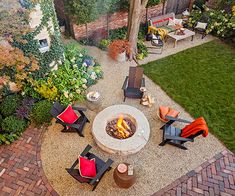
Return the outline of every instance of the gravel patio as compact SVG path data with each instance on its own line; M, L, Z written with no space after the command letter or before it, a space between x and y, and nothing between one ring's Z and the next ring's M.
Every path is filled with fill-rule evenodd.
M97 113L89 110L86 113L91 123L86 125L84 132L86 138L81 138L75 133L61 133L62 127L53 122L44 135L41 151L42 166L49 182L59 195L126 195L151 195L204 162L208 160L216 154L226 149L211 133L207 138L198 137L194 143L188 143L187 146L189 150L185 151L169 145L162 147L158 146L162 138L162 132L159 128L162 126L162 122L157 118L157 109L159 105L167 105L181 112L180 118L192 120L192 118L183 108L168 97L164 91L158 86L152 82L149 78L145 77L147 90L152 94L156 102L152 108L148 108L140 105L138 100L127 99L125 104L133 106L137 108L143 112L149 121L151 131L150 135L150 139L145 147L137 153L129 156L125 156L111 155L100 150L94 142L91 133L92 123ZM122 162L133 164L137 172L137 181L135 185L128 189L120 189L115 183L113 179L113 169L105 175L95 191L91 193L91 187L86 184L80 184L69 175L65 169L71 165L87 144L91 144L93 147L92 151L105 160L109 158L114 160L113 168ZM112 60L108 57L106 52L100 50L95 47L87 47L89 54L97 59L102 66L104 73L104 78L88 90L96 90L100 92L102 97L102 108L117 104L123 104L123 93L121 89L124 80L128 72L129 66L136 66L135 62L118 63ZM201 36L195 36L193 43L189 40L183 40L179 42L176 48L173 48L173 43L170 39L164 48L162 55L151 54L145 59L139 62L142 64L167 56L214 39L213 37L208 36L201 41Z

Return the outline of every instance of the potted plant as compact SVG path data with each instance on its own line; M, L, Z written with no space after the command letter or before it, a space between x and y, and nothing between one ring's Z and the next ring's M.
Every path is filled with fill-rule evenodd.
M126 55L127 57L130 53L130 45L128 41L126 40L114 40L109 46L109 55L111 58L120 62L122 62L126 61Z

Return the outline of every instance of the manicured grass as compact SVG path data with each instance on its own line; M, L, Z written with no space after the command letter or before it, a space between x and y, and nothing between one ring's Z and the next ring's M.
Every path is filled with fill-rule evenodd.
M143 65L145 74L155 82L160 85L165 92L183 107L195 118L202 116L206 119L211 133L217 136L231 151L235 152L235 51L228 46L217 41L213 41L194 48L189 49L168 57Z

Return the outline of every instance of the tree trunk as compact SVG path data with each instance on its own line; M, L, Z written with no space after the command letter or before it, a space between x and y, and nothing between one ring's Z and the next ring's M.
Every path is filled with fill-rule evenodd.
M127 38L130 43L131 51L130 55L130 59L134 59L133 58L137 52L137 45L139 28L141 20L142 14L142 10L146 7L148 0L131 0L130 3L130 7L128 17L128 29Z
M191 13L193 5L195 1L196 0L191 0L189 4L189 10Z

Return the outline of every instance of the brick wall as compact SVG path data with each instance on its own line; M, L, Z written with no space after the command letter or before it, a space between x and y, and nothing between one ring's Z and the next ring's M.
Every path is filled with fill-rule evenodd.
M108 22L109 29L115 29L120 28L124 26L127 26L128 16L128 12L125 12L121 11L110 15L108 18L107 15L102 16L98 19L92 22L87 24L88 35L89 37L93 37L95 39L105 38L107 35L107 24ZM70 26L72 26L74 34L74 38L78 40L82 38L86 37L86 25L79 25L73 24ZM162 14L163 4L160 4L147 9L149 10L148 11L147 18L154 17ZM146 11L145 9L142 13L142 22L145 23L146 19Z

